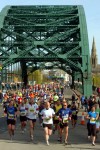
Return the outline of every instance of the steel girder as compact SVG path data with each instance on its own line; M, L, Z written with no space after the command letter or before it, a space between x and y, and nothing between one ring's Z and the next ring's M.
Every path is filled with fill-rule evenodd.
M82 82L84 95L89 96L92 94L92 88L91 73L90 60L87 30L84 10L82 6L7 6L1 11L0 16L0 60L2 61L3 67L13 64L17 62L21 62L22 71L22 75L23 81L27 80L27 69L26 64L31 61L33 67L31 71L40 68L45 68L45 62L53 62L53 67L59 68L71 74L73 79L73 85L75 81L79 80ZM67 66L71 66L70 67L71 72L68 71ZM38 68L36 65L34 64L38 64Z

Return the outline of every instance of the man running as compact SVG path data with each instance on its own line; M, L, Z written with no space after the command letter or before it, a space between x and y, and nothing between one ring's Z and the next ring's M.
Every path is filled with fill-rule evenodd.
M58 101L57 99L57 102L54 106L53 108L55 112L56 113L54 118L53 121L54 124L53 135L57 129L58 131L58 137L59 135L59 116L56 115L61 108L62 108L62 106L59 99ZM58 140L59 142L59 137Z
M71 108L72 114L71 120L72 118L72 124L73 128L74 128L77 122L77 118L78 108L77 109L76 105L74 101Z
M45 102L45 108L41 111L40 115L41 113L43 120L43 125L45 136L46 144L49 145L49 137L52 133L53 117L55 113L53 109L51 108L50 107L50 103L49 102Z
M34 100L35 99L31 98L29 104L28 103L26 110L27 108L27 119L29 120L30 132L30 137L32 141L33 139L33 132L35 125L37 117L38 111L38 105L34 104Z
M60 123L60 140L62 143L62 137L63 131L64 129L65 137L65 144L68 144L68 123L70 119L71 121L71 112L70 108L67 108L67 104L68 105L66 101L63 101L62 105L64 106L58 111L58 112Z

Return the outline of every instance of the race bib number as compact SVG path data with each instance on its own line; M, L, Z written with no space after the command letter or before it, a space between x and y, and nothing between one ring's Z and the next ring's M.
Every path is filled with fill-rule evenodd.
M90 121L90 123L95 124L96 122L95 118L91 118Z
M55 120L58 120L59 118L59 116L55 116Z
M21 112L21 116L25 116L27 114L25 112Z
M74 111L73 110L72 115L76 115L76 111Z
M14 119L14 115L12 114L8 114L8 119Z
M63 117L63 123L68 123L68 115L64 116Z
M49 117L45 117L45 121L47 122L51 119Z
M32 109L28 110L32 113L34 112L34 109Z

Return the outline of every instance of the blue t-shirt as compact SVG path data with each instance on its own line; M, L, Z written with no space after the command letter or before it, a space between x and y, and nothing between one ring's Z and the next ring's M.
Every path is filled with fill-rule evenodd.
M71 108L65 108L67 109L61 108L58 112L58 113L60 117L61 119L62 117L62 122L64 123L68 123L68 119L72 112L70 109Z
M7 114L7 119L14 120L15 118L15 113L17 110L14 106L10 107L8 106L5 111Z
M92 112L91 110L88 114L90 118L90 124L96 124L96 122L97 112Z
M84 103L85 97L83 95L81 98L81 102Z

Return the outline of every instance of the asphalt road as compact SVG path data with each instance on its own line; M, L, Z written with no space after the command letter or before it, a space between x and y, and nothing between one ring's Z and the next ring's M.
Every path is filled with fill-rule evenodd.
M55 149L60 150L65 150L63 149L72 150L100 150L100 134L99 132L98 138L96 142L96 146L95 147L91 145L91 141L88 141L87 137L87 133L86 124L84 126L80 125L81 119L81 117L79 117L78 121L77 126L73 129L71 125L71 121L69 124L69 136L68 140L69 144L67 145L64 144L64 141L63 143L59 143L57 140L58 136L57 137L57 133L51 135L50 140L50 146L48 146L45 144L44 133L43 129L40 125L38 119L36 125L34 132L34 138L33 143L31 140L30 142L29 131L29 125L27 122L27 129L25 133L23 134L22 135L20 127L19 118L17 121L15 133L14 139L11 142L10 140L7 129L6 120L6 118L2 117L0 119L0 149L3 150L19 150L17 149L23 150L27 150L27 149L31 150L35 149L36 150L47 150L45 149L51 150ZM71 90L69 89L65 91L65 96L70 98L72 94ZM2 112L2 108L0 106L0 112ZM80 113L81 115L81 112Z

